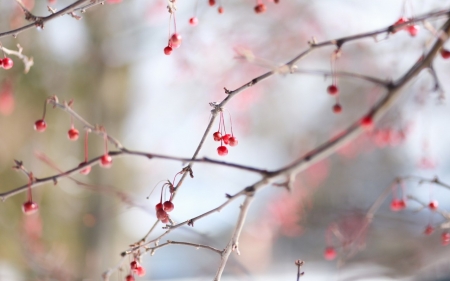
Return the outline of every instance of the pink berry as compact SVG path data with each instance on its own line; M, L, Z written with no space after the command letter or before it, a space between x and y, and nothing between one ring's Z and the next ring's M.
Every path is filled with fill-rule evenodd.
M196 26L198 23L198 19L195 17L193 17L189 19L189 24L193 26Z
M72 127L68 132L68 138L73 141L76 141L78 139L79 135L79 131L76 129Z
M261 4L263 3L259 4L254 7L255 13L259 14L260 13L264 13L266 11L267 7L263 4Z
M337 86L335 85L330 85L329 87L328 85L327 92L331 95L337 95L339 92L339 90Z
M338 103L336 103L333 107L333 112L337 114L341 113L342 111L342 106Z
M166 219L167 217L168 219L168 214L162 209L158 209L156 213L158 219L162 221Z
M428 205L431 210L436 210L438 207L438 201L434 200L432 201L428 204Z
M210 6L214 6L216 2L214 1L216 0L209 0L209 4Z
M165 56L166 55L170 55L171 54L173 49L169 46L166 46L164 49Z
M171 44L170 44L172 48L177 48L181 45L182 39L181 35L177 34L179 33L175 33L171 36L170 41Z
M13 60L10 58L6 57L2 59L2 65L4 69L9 69L13 67Z
M434 231L434 227L430 226L432 225L427 225L427 226L424 231L424 234L427 235L431 235Z
M219 133L221 132L215 132L213 135L214 141L220 141L222 138L221 134Z
M126 276L126 281L135 281L135 277L134 279L133 275L130 274Z
M224 12L224 8L220 6L218 9L218 13L221 14L225 13Z
M226 156L228 153L228 149L224 146L219 146L217 149L218 154L221 156Z
M162 203L158 203L158 205L157 203L155 207L156 211L160 210L163 210L163 204Z
M39 208L37 203L36 203L32 201L26 201L22 206L22 210L24 214L29 215L30 215L38 211Z
M169 212L171 212L174 208L174 204L170 201L165 201L163 205L163 207L164 211Z
M105 154L101 157L100 162L100 166L106 168L110 168L112 164L112 158L109 154Z
M371 116L367 116L363 117L360 121L360 125L365 129L372 129L373 127L373 120Z
M238 145L238 141L236 137L233 136L229 138L229 145L233 147Z
M450 57L450 51L445 49L441 49L440 53L443 58L445 59L449 59Z
M419 31L419 27L416 25L410 25L412 26L408 26L407 31L408 29L409 34L413 37L417 35Z
M336 258L337 254L334 248L335 247L327 247L324 252L324 258L327 260L334 260Z
M37 121L36 121L34 125L34 129L39 132L44 132L46 130L47 126L46 122L42 119L41 119Z
M443 232L441 236L441 244L444 246L446 246L450 244L450 233L448 232Z
M404 200L394 199L391 202L390 207L392 211L396 212L402 210L406 208L406 204Z
M230 134L226 134L222 137L222 141L226 144L228 145L229 144L229 140L231 136Z
M85 168L80 171L80 174L84 175L88 175L89 174L91 170L91 166L86 166ZM83 162L79 164L79 167L88 164L85 162Z
M130 264L131 269L137 269L139 265L140 264L136 261L132 261Z
M144 269L142 266L139 266L134 270L138 276L144 276L146 273L145 267Z

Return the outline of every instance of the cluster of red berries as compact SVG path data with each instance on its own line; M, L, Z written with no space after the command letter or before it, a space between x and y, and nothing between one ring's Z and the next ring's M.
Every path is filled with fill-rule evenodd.
M28 191L27 196L27 200L22 206L22 210L24 214L29 215L33 214L37 212L39 208L37 203L35 203L32 199L32 191L31 187L33 180L33 174L31 173L29 174Z
M394 29L392 33L395 33L400 30L405 30L413 37L414 37L418 34L419 30L419 26L414 24L410 24L400 28L395 28L395 26L401 25L410 21L409 19L405 17L402 17L394 23Z
M14 63L12 59L8 57L4 57L3 59L0 59L0 66L3 68L7 70L12 68Z
M168 45L164 48L164 52L166 55L170 55L172 53L173 49L180 47L182 41L182 37L178 33L174 33L169 39Z
M108 137L105 131L104 133L104 138L105 150L104 155L100 159L100 166L106 168L110 168L112 164L112 158L109 154L108 149ZM89 131L86 129L84 147L85 156L84 162L79 163L79 167L87 166L79 172L84 175L89 174L91 170L91 166L87 165L88 159L88 137ZM45 122L46 106L47 102L44 107L44 113L42 119L37 120L34 124L34 129L38 132L44 132L47 127L47 123ZM73 122L73 118L71 116L71 126L67 133L69 140L74 141L78 140L79 136L79 132L74 126ZM73 105L70 101L69 106Z
M331 84L333 85L328 86L327 91L331 96L335 96L336 98L336 102L333 107L332 109L334 113L338 114L342 112L342 107L339 102L338 99L339 90L337 86L335 84Z
M166 224L170 222L170 219L168 213L174 210L174 205L172 201L174 194L174 186L168 179L167 183L164 184L161 189L160 201L159 203L155 205L156 215L157 219ZM163 204L163 194L166 186L167 187L169 188L170 196L169 200L165 200ZM177 173L174 178L174 183L176 178L176 177L181 173Z
M137 260L135 260L130 263L131 274L130 272L130 274L126 276L125 280L128 281L135 281L133 274L135 274L141 277L142 275L143 277L146 273L145 267L144 269Z
M218 131L213 133L213 137L214 141L220 141L221 145L217 148L218 155L222 156L226 156L228 154L228 150L226 146L224 145L228 145L233 147L238 145L238 141L236 137L234 136L232 127L231 116L230 119L231 134L228 134L226 131L224 119L222 110L220 113L220 118Z

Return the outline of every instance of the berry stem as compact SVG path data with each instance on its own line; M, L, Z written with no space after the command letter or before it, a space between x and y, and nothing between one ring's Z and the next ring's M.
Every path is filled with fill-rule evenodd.
M33 175L31 171L29 174L28 190L28 201L32 202L32 192L31 187L33 180Z
M108 153L108 139L107 134L108 133L104 132L104 136L105 150L105 155L109 154Z
M88 135L89 133L87 129L85 132L84 150L84 162L87 162L88 160Z
M231 115L228 111L230 123L231 136L234 137L232 126L232 122Z

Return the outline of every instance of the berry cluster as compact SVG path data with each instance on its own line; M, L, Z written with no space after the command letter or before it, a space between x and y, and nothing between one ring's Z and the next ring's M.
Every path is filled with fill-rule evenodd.
M101 129L103 133L105 150L103 155L100 159L100 166L106 168L110 168L112 165L112 158L109 154L108 149L108 136L106 132L102 127ZM80 174L86 175L90 173L91 169L91 166L87 165L88 159L88 135L90 131L89 129L86 129L84 145L84 161L79 164L79 167L85 166L85 168L80 171ZM47 123L45 122L46 108L47 104L52 98L45 101L43 115L42 119L37 120L34 124L34 129L38 132L44 132L47 128ZM69 140L74 141L78 140L79 136L79 131L75 127L73 122L73 118L71 115L71 124L70 128L67 133ZM70 101L67 106L70 108L73 104L73 101Z
M156 215L157 219L166 224L170 222L170 219L168 213L174 210L174 205L172 201L173 199L175 189L173 184L169 180L162 186L161 190L160 201L159 203L155 205ZM165 200L163 204L163 195L166 187L168 188L170 193L170 197L169 200ZM176 177L182 172L176 174L173 182L175 182Z
M226 146L224 145L228 145L233 147L238 145L238 141L236 137L234 136L232 127L231 116L230 117L230 122L231 134L227 134L224 120L223 113L224 112L220 111L220 118L218 131L217 131L213 133L213 137L214 141L220 141L220 145L217 149L218 155L222 156L226 156L228 154L228 150Z
M332 84L327 87L327 90L328 94L336 98L336 102L332 109L334 113L338 114L342 112L342 107L339 102L339 96L338 98L339 90L339 89L337 85L337 78L335 72L335 62L340 55L341 54L340 49L336 49L333 53L330 60L332 76Z
M178 33L174 33L169 39L168 44L164 49L164 53L167 55L169 55L172 53L173 49L180 47L182 41L182 37Z

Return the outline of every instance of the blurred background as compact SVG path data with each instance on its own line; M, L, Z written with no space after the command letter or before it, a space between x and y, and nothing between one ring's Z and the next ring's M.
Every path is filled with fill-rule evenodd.
M0 193L27 183L25 175L11 169L15 158L38 178L57 174L56 170L37 158L36 152L44 154L63 170L71 169L83 161L83 127L75 122L81 134L77 142L68 141L69 115L57 109L49 109L46 118L48 129L42 134L33 130L33 123L41 118L45 99L55 94L61 100L74 100L73 108L92 124L99 124L130 149L188 158L193 155L210 118L210 102L220 102L225 96L223 88L234 89L292 58L307 48L312 37L322 41L365 32L391 25L403 16L407 17L450 8L450 0L419 1L381 0L375 1L331 0L266 2L267 12L255 14L253 1L225 0L210 8L207 1L178 1L177 30L183 38L182 46L167 57L162 51L167 44L169 16L165 1L125 0L119 3L93 7L79 21L66 15L48 23L43 30L32 29L0 41L7 49L15 49L19 43L35 63L28 74L23 74L23 64L15 56L13 70L0 70ZM389 211L391 196L382 204L369 227L361 232L367 210L397 176L415 175L430 178L436 176L450 184L450 134L447 130L450 111L443 98L450 89L450 63L438 56L433 64L442 89L435 92L432 76L426 70L409 84L400 102L377 124L375 129L298 175L293 192L270 186L257 193L240 240L240 256L232 255L225 270L224 280L295 280L297 272L294 260L305 260L305 280L448 280L450 275L449 248L441 245L441 229L428 236L423 233L428 224L438 228L443 218L409 201L406 210L396 213ZM101 273L119 264L120 253L143 237L155 221L154 205L159 202L159 187L146 199L158 181L171 179L183 166L178 162L129 157L116 158L110 170L94 166L89 176L75 175L78 180L97 186L107 186L126 195L129 200L125 202L114 193L88 190L68 179L33 189L33 198L41 207L36 215L24 216L21 209L26 193L13 196L0 204L0 280L101 280ZM383 89L368 82L352 78L338 77L342 114L333 114L335 99L325 92L332 79L321 76L290 74L275 76L239 94L227 104L239 145L231 148L225 159L217 155L217 143L209 136L199 155L265 169L275 169L287 164L322 143L360 118L384 93ZM396 79L408 70L419 58L434 37L421 23L419 34L413 38L404 30L388 37L368 38L344 45L335 69L373 76L382 79ZM194 179L187 179L178 193L171 217L175 222L182 222L216 207L225 201L225 193L233 194L258 180L257 175L215 165L194 164ZM220 258L205 250L173 245L144 256L142 262L147 274L137 280L213 280ZM206 244L221 249L225 247L233 230L242 198L220 211L197 222L194 227L181 227L162 239ZM404 191L426 202L436 198L442 211L450 208L450 189L411 182ZM0 2L2 32L26 24L14 0ZM298 64L299 69L329 71L333 46L316 51ZM89 140L90 158L103 154L102 138L92 135ZM47 1L24 2L37 15L47 15ZM323 253L326 246L334 246L339 254L335 261L324 261ZM245 50L264 60L264 64L247 62L238 57ZM110 280L123 280L129 272L127 259L123 270L112 274ZM52 7L60 10L72 2L59 0ZM200 22L194 27L187 22L194 15ZM428 21L438 29L445 19ZM340 239L330 235L330 229L339 230ZM163 232L160 224L150 238ZM217 10L220 5L225 9L222 15ZM350 243L351 253L342 244Z

